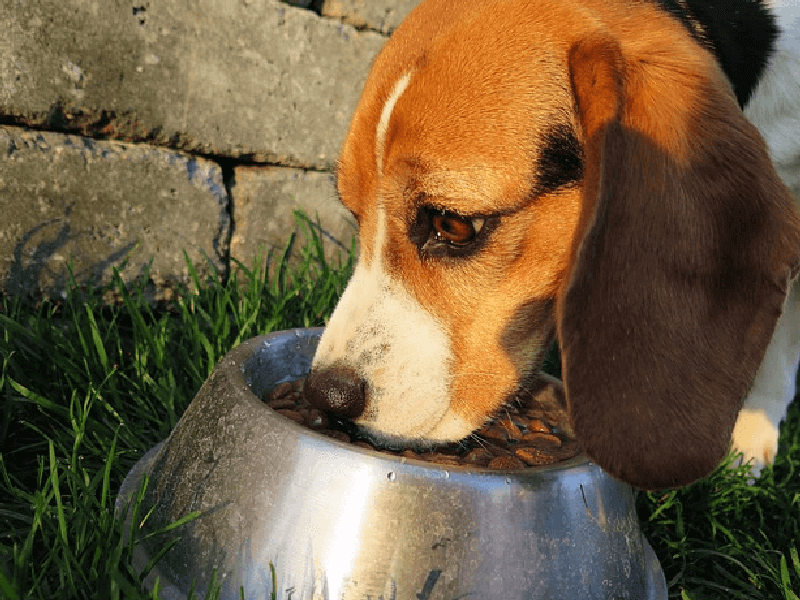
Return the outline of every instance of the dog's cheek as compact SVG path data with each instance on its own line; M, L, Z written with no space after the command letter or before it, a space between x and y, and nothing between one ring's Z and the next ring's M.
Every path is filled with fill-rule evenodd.
M346 366L363 378L369 390L365 410L356 422L364 426L378 439L424 439L447 414L450 408L450 385L453 363L451 344L445 328L429 311L425 309L397 282L393 281L375 266L367 267L360 263L334 312L320 342L314 361L314 369L321 369L335 365ZM456 435L466 427L457 419L448 418L450 423L436 437Z
M466 349L458 353L457 364L452 385L452 410L476 429L490 418L516 388L518 383L516 370L507 355L487 352L488 348L484 344L483 348Z
M466 319L452 327L455 364L452 386L452 409L466 421L478 427L492 416L519 384L520 374L516 358L503 344L502 333L507 320L506 311L496 303L487 303L471 314L482 315L478 318Z
M437 319L448 335L453 357L450 407L452 411L475 428L479 427L496 412L540 364L554 331L553 299L544 291L558 287L548 280L547 284L534 283L524 252L519 252L516 261L507 261L516 249L525 247L522 233L513 232L504 238L502 252L493 247L487 255L459 266L424 265L417 274L402 273L405 280L418 282L419 302L426 302L426 310Z

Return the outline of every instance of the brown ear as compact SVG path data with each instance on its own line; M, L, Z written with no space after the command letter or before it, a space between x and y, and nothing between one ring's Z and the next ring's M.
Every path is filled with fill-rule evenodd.
M726 454L737 414L766 349L800 259L800 226L791 196L775 174L758 133L743 117L726 83L712 63L705 72L680 72L680 64L660 70L650 60L627 64L616 40L598 35L576 44L570 52L571 81L586 145L583 207L568 273L558 297L558 329L564 377L573 429L586 454L612 475L636 487L651 489L681 486L707 475Z

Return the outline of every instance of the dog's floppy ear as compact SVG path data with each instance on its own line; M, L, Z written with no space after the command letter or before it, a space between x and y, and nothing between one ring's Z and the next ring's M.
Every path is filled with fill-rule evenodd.
M566 277L557 299L558 331L570 414L575 434L586 454L612 475L642 489L679 487L707 475L726 454L737 414L769 342L800 259L800 226L792 198L773 170L760 136L742 115L722 75L712 62L704 70L675 63L659 67L657 60L632 60L613 38L598 34L573 45L569 58L572 87L585 142L585 182L582 211Z

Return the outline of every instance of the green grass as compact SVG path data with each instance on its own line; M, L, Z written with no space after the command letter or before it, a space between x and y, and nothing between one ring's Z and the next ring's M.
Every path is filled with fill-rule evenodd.
M139 531L133 528L130 543L124 543L123 526L114 517L114 499L125 474L145 451L166 437L220 358L243 340L274 330L322 325L342 291L352 269L351 258L334 268L324 260L321 241L307 220L298 216L298 224L309 232L311 242L299 250L300 266L288 269L291 241L282 255L268 261L269 269L237 265L236 273L225 281L217 272L203 281L189 262L193 286L178 293L173 301L154 306L144 299L144 286L125 286L117 275L110 290L72 289L62 301L33 304L6 297L0 299L0 537L0 598L147 598L140 584L141 575L131 568L131 552ZM101 297L115 291L119 303L110 307ZM138 524L147 517L140 513L132 522Z
M350 260L335 269L324 261L320 241L302 218L298 221L313 234L297 268L288 269L288 251L270 261L270 270L238 265L236 274L225 281L217 272L202 280L189 262L194 285L177 293L172 301L155 306L144 300L144 288L115 279L110 289L72 289L62 301L34 303L3 297L0 303L0 598L156 598L141 586L142 575L131 567L131 553L147 515L137 502L128 536L114 514L114 498L125 474L145 451L166 436L220 358L239 342L268 331L324 324L353 268ZM800 589L800 407L794 405L782 432L780 456L755 486L748 485L744 470L721 468L707 479L679 492L638 494L637 505L643 528L660 559L670 585L670 597L698 600L739 598L796 600ZM100 299L112 291L119 301L111 306ZM166 548L178 532L161 531Z
M800 424L800 403L795 401L782 428L779 453L772 468L766 469L754 485L749 485L747 468L731 466L732 456L710 476L685 489L663 493L639 493L637 503L643 530L662 563L672 597L691 599L736 599L797 600L800 593Z

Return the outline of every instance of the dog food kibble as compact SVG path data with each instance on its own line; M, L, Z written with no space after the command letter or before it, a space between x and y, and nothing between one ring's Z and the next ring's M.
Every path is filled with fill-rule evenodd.
M580 452L577 443L573 438L562 400L547 386L535 394L518 394L514 401L505 406L498 417L460 442L436 447L432 451L402 450L389 450L373 446L350 421L338 416L309 406L302 394L304 379L280 384L263 399L268 406L289 419L327 436L356 446L380 451L393 455L444 465L456 465L504 470L551 464L572 458Z

